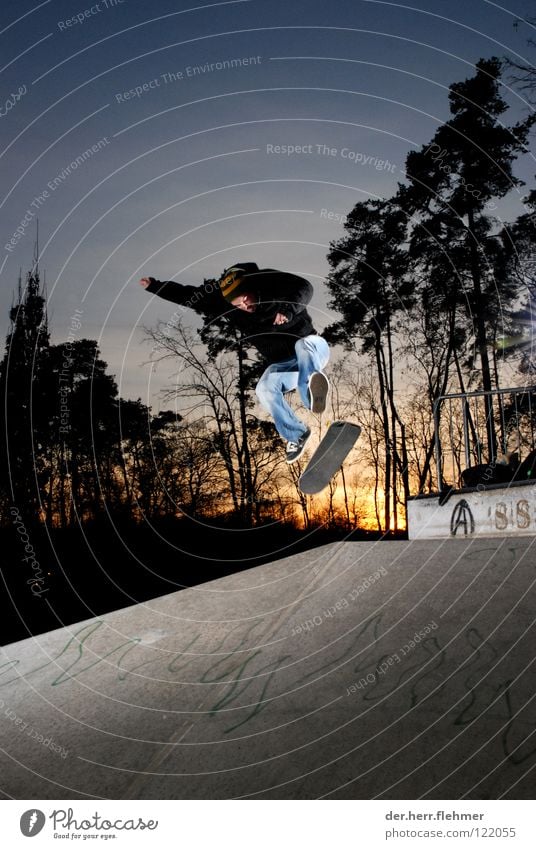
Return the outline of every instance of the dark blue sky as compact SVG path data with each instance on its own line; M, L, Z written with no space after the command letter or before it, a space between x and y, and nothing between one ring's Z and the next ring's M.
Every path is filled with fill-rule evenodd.
M308 0L294 5L283 0L241 0L219 3L117 0L30 3L9 1L2 4L1 166L0 332L7 331L7 313L19 271L30 266L37 214L54 342L67 337L75 309L82 312L79 335L98 339L124 396L148 398L158 408L157 391L169 379L164 369L150 377L141 327L169 317L173 306L147 295L135 283L142 274L193 283L215 275L238 258L303 274L315 284L314 317L319 330L332 319L323 289L328 243L342 233L340 219L360 198L391 195L402 180L406 153L429 140L448 113L447 86L472 74L479 57L497 55L535 61L526 40L535 33L526 23L514 28L517 15L536 15L534 0L502 4L479 0L422 0L416 5L366 0ZM514 122L527 109L518 91L504 90L512 109L505 119ZM517 164L517 173L531 181L536 167L529 156ZM512 218L521 212L518 192L514 192L502 212Z

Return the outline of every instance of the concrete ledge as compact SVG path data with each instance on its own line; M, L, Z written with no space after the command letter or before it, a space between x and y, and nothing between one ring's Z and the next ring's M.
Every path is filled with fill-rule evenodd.
M536 487L533 481L453 491L455 492L442 504L439 495L414 498L408 502L408 535L411 540L423 539L446 538L455 536L478 537L530 536L536 534Z

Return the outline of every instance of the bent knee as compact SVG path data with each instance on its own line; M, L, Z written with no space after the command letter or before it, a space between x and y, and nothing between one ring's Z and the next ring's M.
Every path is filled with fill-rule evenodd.
M315 357L324 365L329 361L330 355L330 350L328 344L324 338L320 336L311 336L298 339L295 344L295 350L298 355L302 352L306 352Z
M265 379L261 379L257 385L255 389L256 395L260 402L266 401L273 397L273 387L271 387L269 381Z

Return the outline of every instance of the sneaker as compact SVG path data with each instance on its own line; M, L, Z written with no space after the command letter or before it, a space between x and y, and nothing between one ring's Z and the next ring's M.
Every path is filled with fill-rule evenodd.
M309 379L309 392L310 408L313 413L323 413L326 407L326 403L329 389L329 381L325 374L321 372L314 372Z
M299 439L297 442L291 441L287 441L286 454L286 459L287 463L291 464L298 460L303 452L307 442L312 434L309 428Z

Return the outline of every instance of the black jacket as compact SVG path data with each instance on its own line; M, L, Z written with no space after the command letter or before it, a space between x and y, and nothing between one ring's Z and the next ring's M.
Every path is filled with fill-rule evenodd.
M313 288L309 281L296 275L271 269L262 269L255 273L247 275L248 288L259 299L255 312L249 313L234 307L223 298L217 283L206 283L200 286L186 285L171 281L157 281L152 277L146 290L174 303L190 308L208 317L224 316L241 330L247 342L254 346L268 363L280 362L295 357L295 344L298 339L316 333L306 307L313 295ZM280 325L272 324L277 313L281 313L288 317L288 322Z

